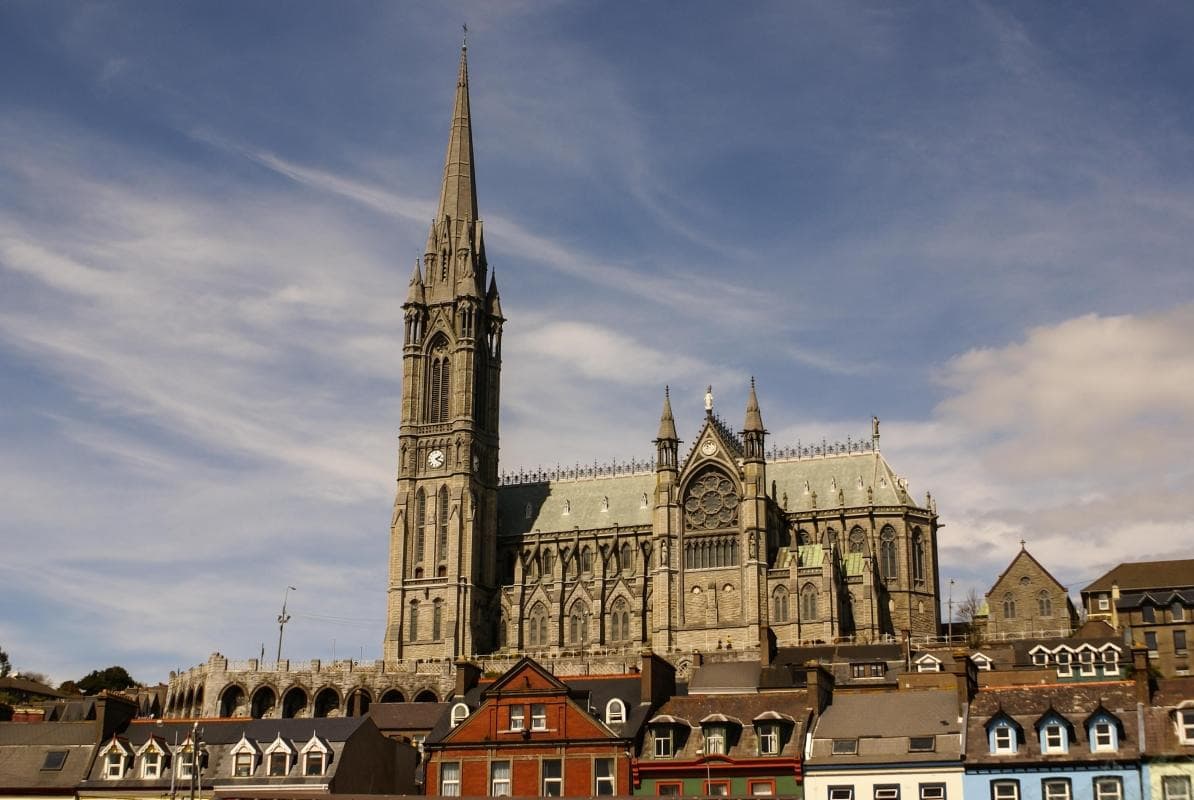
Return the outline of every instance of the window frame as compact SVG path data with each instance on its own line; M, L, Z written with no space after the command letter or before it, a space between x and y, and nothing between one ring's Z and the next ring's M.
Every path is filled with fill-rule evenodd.
M753 797L772 797L776 795L776 782L774 779L764 778L760 779L754 778L748 778L747 783L747 795ZM759 791L759 787L766 787L765 791Z
M513 704L508 707L508 731L515 732L520 732L524 729L526 722L526 707L521 704Z
M1156 656L1158 649L1157 631L1145 631L1144 634L1145 644L1151 656Z
M233 762L232 777L251 777L254 771L254 765L255 755L248 749L233 753Z
M1141 621L1148 624L1155 624L1157 619L1156 607L1149 603L1145 603L1140 606Z
M1093 800L1123 800L1123 781L1121 777L1103 775L1092 778L1092 796ZM1114 790L1110 792L1106 791L1109 786Z
M936 735L927 735L925 736L910 736L908 739L908 753L914 753L936 752Z
M774 756L779 755L781 749L781 733L779 725L773 722L761 723L757 726L756 735L758 746L758 755L763 756Z
M545 758L540 760L540 791L542 797L563 796L563 760L559 758ZM556 775L548 775L548 765L555 765ZM555 787L555 792L550 791L549 787Z
M1091 753L1101 753L1116 752L1119 748L1117 724L1107 715L1101 713L1091 721L1087 730Z
M1175 713L1175 720L1179 741L1183 744L1194 744L1194 707L1179 708Z
M532 703L530 708L531 714L531 731L548 731L547 720L546 704L539 703L539 704Z
M489 797L512 796L512 761L508 759L496 759L489 762ZM498 770L504 766L505 778L498 778ZM499 789L499 782L505 790Z
M327 764L327 754L317 748L303 754L303 777L321 776L326 772Z
M49 750L44 755L42 764L40 771L60 771L62 770L69 755L69 751L65 750Z
M107 780L117 780L123 778L126 767L125 765L126 757L124 753L118 749L112 749L105 755L104 768L104 778Z
M681 796L683 792L683 786L682 782L672 781L657 781L655 785L656 796Z
M1059 719L1052 718L1042 726L1040 732L1040 745L1042 754L1063 754L1068 752L1068 729ZM1050 741L1054 734L1057 741Z
M710 797L723 796L727 797L731 795L731 781L727 779L714 779L708 778L703 781L704 795Z
M157 779L161 777L163 767L164 757L162 753L156 749L152 748L141 754L141 764L140 777L143 779Z
M990 786L990 794L991 800L1020 800L1020 782L1016 779L1000 779L991 781Z
M1174 651L1175 655L1184 655L1188 654L1188 646L1186 630L1181 628L1172 630Z
M615 758L602 756L593 759L593 790L595 796L614 796L617 792L617 764ZM603 775L600 770L602 765L608 767L608 773ZM608 791L603 791L603 784Z
M675 731L669 726L664 727L658 727L653 730L653 747L654 757L660 759L670 759L675 757Z
M290 767L290 753L280 748L266 754L266 768L267 777L283 777L288 775ZM275 764L280 756L282 767L281 771L275 771Z
M458 702L452 706L450 714L450 729L454 729L464 722L470 714L470 710L466 703Z
M858 738L836 738L831 740L831 754L836 756L841 755L858 755Z
M1049 777L1041 780L1041 794L1042 800L1073 800L1072 784L1071 779L1067 778ZM1059 794L1052 791L1060 787L1065 791Z
M605 713L605 723L608 725L626 723L627 712L625 703L619 698L610 698L606 706Z
M918 796L919 800L946 800L947 796L946 784L942 782L918 783Z
M900 800L900 784L877 784L873 786L872 792L873 800Z
M460 796L461 782L461 762L457 761L446 761L440 763L439 778L439 792L441 796L450 797ZM453 773L449 778L449 772Z
M853 785L828 786L827 796L828 800L854 800L854 794L855 790Z
M1006 720L1001 720L992 725L990 735L990 754L995 755L1015 755L1018 751L1018 734L1016 728Z
M1163 775L1161 784L1162 796L1162 800L1191 800L1191 781L1189 775L1171 774L1173 775ZM1170 786L1175 784L1182 787L1181 793L1175 793L1170 790Z

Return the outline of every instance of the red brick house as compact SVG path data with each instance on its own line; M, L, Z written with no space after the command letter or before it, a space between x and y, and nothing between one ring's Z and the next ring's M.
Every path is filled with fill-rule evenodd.
M674 690L674 678L669 665L651 656L644 659L644 674L560 680L528 656L493 683L453 698L448 716L429 735L424 744L426 759L425 787L428 795L455 796L602 796L631 794L631 769L636 740L651 709L653 688ZM661 682L657 673L667 673Z

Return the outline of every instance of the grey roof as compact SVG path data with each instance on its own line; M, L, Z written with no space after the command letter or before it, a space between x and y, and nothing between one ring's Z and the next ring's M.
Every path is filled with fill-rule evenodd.
M450 703L403 702L399 703L373 703L369 709L369 714L382 731L430 731L450 707Z
M761 667L757 661L709 662L697 668L689 682L689 694L738 693L757 691L760 685Z
M42 722L26 723L0 722L0 790L22 789L43 791L60 790L73 794L73 787L85 778L96 744L98 734L95 722L49 723ZM43 769L49 752L62 752L67 755L60 769Z
M833 702L823 713L814 731L814 738L893 737L921 736L945 733L959 733L961 729L957 696L953 691L928 690L856 694L840 694L834 697Z
M503 486L498 491L498 530L503 535L521 534L537 530L547 532L612 528L615 524L623 528L650 527L653 510L651 496L655 486L655 473L639 474ZM526 511L529 504L531 511L529 519ZM608 510L602 510L607 498ZM645 507L643 501L644 494L648 498Z
M926 690L835 695L832 704L822 714L813 731L812 756L806 761L811 767L914 762L960 761L962 757L961 741L962 723L957 695L952 691ZM833 754L833 740L857 740L856 753ZM910 739L933 737L933 747L926 751L913 751Z
M590 478L552 480L501 486L498 492L499 532L504 535L515 535L535 531L549 532L611 528L615 525L624 528L650 527L653 508L652 496L656 479L653 471L635 474ZM902 487L900 479L879 453L862 452L771 461L767 465L767 479L776 483L777 496L788 495L787 510L792 513L813 511L813 491L817 496L817 508L857 507L876 505L919 507Z

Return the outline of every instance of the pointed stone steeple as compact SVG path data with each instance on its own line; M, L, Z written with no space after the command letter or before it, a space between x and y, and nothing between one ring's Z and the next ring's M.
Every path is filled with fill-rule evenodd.
M678 439L674 418L670 402L670 388L665 386L665 394L659 429L657 439L661 441L674 441Z
M742 433L746 460L761 462L764 457L764 439L766 432L763 426L755 388L755 382L752 376L750 391L747 404L744 426Z
M490 275L490 280L488 289L486 295L489 316L499 319L503 319L498 289L496 283L496 269Z
M757 398L754 378L752 377L745 418L743 433L758 432L764 432L764 430Z
M406 300L406 305L415 304L422 305L425 301L424 285L418 260L416 259L410 280L408 294Z
M478 216L473 158L473 147L469 98L467 60L467 44L461 50L461 56L450 135L445 161L444 173L439 204L436 217L437 221L448 217L455 221L476 220Z

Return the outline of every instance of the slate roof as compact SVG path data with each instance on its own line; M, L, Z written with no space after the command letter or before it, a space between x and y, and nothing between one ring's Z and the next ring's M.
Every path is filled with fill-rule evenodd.
M615 524L622 528L648 528L652 521L655 472L592 478L558 480L500 486L498 492L498 530L501 535L516 535L538 530L542 532L564 532L612 528ZM777 498L788 494L788 513L809 512L813 510L812 492L817 494L816 507L822 509L840 508L839 491L847 508L877 505L918 507L901 487L899 478L880 454L865 452L774 461L767 464L767 479L776 483ZM608 511L602 511L603 502L608 497ZM869 485L873 490L873 498L866 493ZM531 507L530 517L525 513L528 503ZM569 513L564 513L566 502Z
M858 694L838 694L831 705L823 711L813 731L812 754L807 764L834 766L879 763L960 761L962 723L955 691L925 690ZM857 754L834 755L832 751L834 739L858 739ZM909 738L930 736L935 738L933 751L910 753Z
M369 709L369 715L382 731L402 731L409 732L430 731L438 721L450 709L451 703L403 702L399 703L373 703Z
M757 755L757 746L747 746L743 740L753 741L754 720L771 712L791 718L794 724L779 755L799 756L806 731L813 712L807 690L800 689L791 691L747 694L690 695L685 697L672 697L653 714L652 718L671 717L688 724L689 728L680 728L681 737L677 737L675 755L670 760L694 759L702 743L699 733L700 719L719 714L741 721L743 728L751 729L750 736L744 731L731 731L728 756L742 755L750 757ZM653 759L653 750L645 746L641 755L646 759ZM735 739L734 733L744 734ZM649 718L646 725L652 726Z
M203 783L215 787L250 783L255 786L321 786L334 781L346 741L363 726L375 727L369 716L355 717L300 719L232 719L206 720L199 723L199 735L207 756L203 772ZM286 776L267 776L264 760L259 761L253 775L246 777L232 776L233 758L231 751L243 737L253 743L261 754L280 736L297 754L314 735L331 749L331 760L322 776L302 775L301 759L294 759ZM175 761L171 759L156 780L139 778L139 760L122 780L105 779L103 759L97 759L88 776L80 785L93 790L103 789L111 791L161 789L169 787ZM136 751L152 736L174 748L174 742L182 744L192 732L192 722L138 720L131 723L121 737Z
M94 722L51 723L42 722L22 723L0 722L0 789L73 794L74 787L85 778L97 743L98 732ZM49 752L65 752L66 756L60 769L43 769Z
M817 662L834 676L836 685L895 685L901 672L905 672L903 651L900 644L841 644L792 647L779 647L772 661L773 668L781 666L802 667L810 661ZM888 666L882 677L853 678L852 665L862 663L866 664L884 662Z
M689 694L743 693L757 691L760 685L761 667L757 661L730 661L708 663L698 667L689 682Z
M989 764L1031 761L1037 763L1060 762L1119 761L1139 758L1139 732L1137 728L1135 689L1133 682L1117 681L986 687L979 690L970 704L967 737L967 761ZM1101 707L1117 717L1121 725L1119 747L1115 753L1091 753L1085 727L1086 719ZM1069 752L1062 754L1042 754L1035 728L1038 721L1051 710L1065 718L1073 728L1076 739L1070 742ZM1015 755L995 755L990 753L986 725L1000 713L1011 718L1025 734Z
M1031 651L1038 647L1043 646L1051 651L1055 650L1060 647L1065 646L1076 652L1080 649L1094 648L1098 652L1107 644L1115 645L1120 651L1120 663L1130 663L1131 659L1130 651L1124 644L1121 637L1103 637L1082 638L1074 637L1059 637L1017 640L1010 643L1014 656L1014 665L1020 667L1033 666Z
M1179 601L1184 605L1194 605L1194 589L1179 590L1164 588L1133 592L1122 592L1116 604L1117 610L1129 610L1139 608L1147 603L1156 606L1166 606L1175 601Z
M1194 559L1121 563L1082 589L1082 595L1091 592L1110 591L1113 584L1117 583L1121 591L1178 587L1194 587Z
M1163 756L1171 758L1194 759L1194 744L1183 744L1178 736L1174 714L1179 705L1186 704L1183 708L1191 708L1194 703L1194 676L1159 680L1153 699L1153 705L1145 709L1146 750L1151 757Z
M0 691L10 692L15 694L32 697L65 699L73 696L68 693L62 692L38 681L34 681L26 678L9 676L0 678Z

